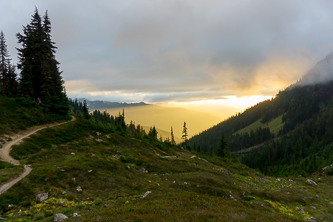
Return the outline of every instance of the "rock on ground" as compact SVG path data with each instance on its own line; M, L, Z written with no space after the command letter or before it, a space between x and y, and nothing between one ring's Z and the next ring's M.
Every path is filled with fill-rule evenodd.
M36 199L38 203L41 203L48 199L48 192L44 192L40 193L36 195Z
M54 218L54 222L61 222L66 220L67 219L69 218L65 215L61 213L57 213L59 214L55 214Z
M306 182L307 183L314 186L317 186L317 183L310 179L307 179Z

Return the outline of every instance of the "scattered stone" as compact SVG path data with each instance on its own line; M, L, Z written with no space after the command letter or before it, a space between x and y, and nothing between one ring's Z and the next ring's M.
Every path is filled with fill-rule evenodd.
M118 155L122 155L122 153L121 152L117 150L116 153Z
M65 172L65 169L60 169L61 172Z
M148 182L151 183L150 179Z
M48 199L48 192L43 192L41 193L40 193L36 195L36 199L38 203L42 203L46 200Z
M143 173L146 173L147 175L148 172L149 171L144 168L142 168L139 170Z
M98 142L103 142L103 140L101 139L94 139Z
M280 182L282 180L279 178L277 178L276 181Z
M331 201L330 202L333 206L333 201Z
M159 183L155 183L159 186L160 186Z
M317 218L313 217L311 217L306 221L312 222L316 222L315 218L316 219Z
M64 191L62 193L63 195L67 193L68 192Z
M91 157L96 157L96 155L94 154L92 154Z
M80 215L79 214L75 212L74 214L73 212L73 217L80 217Z
M82 188L79 186L75 189L79 192L82 192Z
M57 213L59 214L55 214L54 217L54 222L61 222L66 220L67 219L69 218L65 215L61 213Z
M44 181L47 182L48 178L45 178Z
M4 218L0 217L0 220L5 220L7 218Z
M128 199L125 203L125 204L129 203Z
M317 195L316 193L316 197L319 197L318 193Z
M229 195L230 199L235 200L236 200L231 194Z
M104 207L108 207L108 204L104 204Z
M290 179L288 180L291 182L294 180Z
M316 209L316 206L310 206L314 209Z
M75 178L72 178L72 179L75 184Z
M127 169L130 169L130 166L127 165Z
M314 186L317 186L317 183L310 179L307 179L306 182L307 183Z
M177 156L160 156L163 158L177 158Z
M108 135L105 136L108 138L110 138L110 136Z
M187 182L184 182L184 185L187 185Z
M13 209L14 207L14 205L13 204L9 204L7 207L7 211L9 211Z
M74 151L73 153L72 151L71 155L75 155Z
M302 205L300 209L298 212L298 214L301 214L302 211L304 211L304 207Z
M197 188L201 187L199 186L201 185L197 185Z
M173 181L173 183L176 183L176 181Z
M60 204L64 204L66 202L64 201L60 201Z
M91 206L95 206L95 203L92 203Z
M96 133L99 137L101 134L100 132L96 132Z
M151 193L153 193L151 191L147 191L146 193L141 196L141 198L145 198L146 197Z
M90 173L94 170L88 170L88 173Z

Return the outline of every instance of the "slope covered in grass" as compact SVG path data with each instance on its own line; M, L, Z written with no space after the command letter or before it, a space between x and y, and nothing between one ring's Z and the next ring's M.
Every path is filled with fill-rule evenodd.
M251 133L251 131L254 131L261 127L262 128L268 127L270 130L270 132L277 136L279 132L283 127L282 115L279 116L273 119L266 123L264 123L263 124L262 119L259 119L255 122L250 125L243 128L234 133L234 135L238 133L238 134Z
M12 98L0 96L0 139L5 134L15 133L21 130L24 130L31 126L40 125L58 120L56 115L46 112L41 107L36 107L34 102L32 100L19 98Z
M332 220L333 207L329 201L333 201L332 178L326 177L317 180L318 188L305 183L305 178L278 179L265 177L236 161L194 153L146 138L139 139L115 131L110 127L104 127L93 120L86 120L79 118L74 122L43 130L13 148L12 155L26 164L31 164L33 171L24 179L0 197L0 217L8 217L8 221L52 221L55 213L61 212L69 216L71 221L118 221L131 220L136 221L181 220L189 221L196 220L204 221L211 220L240 221L300 221L314 216L320 219ZM36 204L35 194L48 191L49 199L43 203ZM14 203L14 208L8 211L7 206ZM80 217L71 217L75 211ZM81 191L76 190L80 185Z

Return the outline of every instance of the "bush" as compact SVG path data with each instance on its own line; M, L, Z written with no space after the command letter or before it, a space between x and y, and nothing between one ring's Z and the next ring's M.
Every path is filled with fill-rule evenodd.
M102 200L99 198L98 198L93 202L95 205L99 205L102 204Z
M333 169L330 169L326 171L326 174L332 176L333 174Z

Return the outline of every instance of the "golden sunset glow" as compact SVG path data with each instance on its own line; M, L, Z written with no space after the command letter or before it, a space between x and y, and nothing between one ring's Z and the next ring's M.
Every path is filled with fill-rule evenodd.
M221 119L222 120L227 118L236 113L244 111L245 109L254 105L262 101L273 98L271 96L256 95L254 96L245 96L241 97L231 96L227 96L226 99L214 100L206 100L187 102L171 102L164 104L159 105L170 107L180 107L191 110L208 113Z

